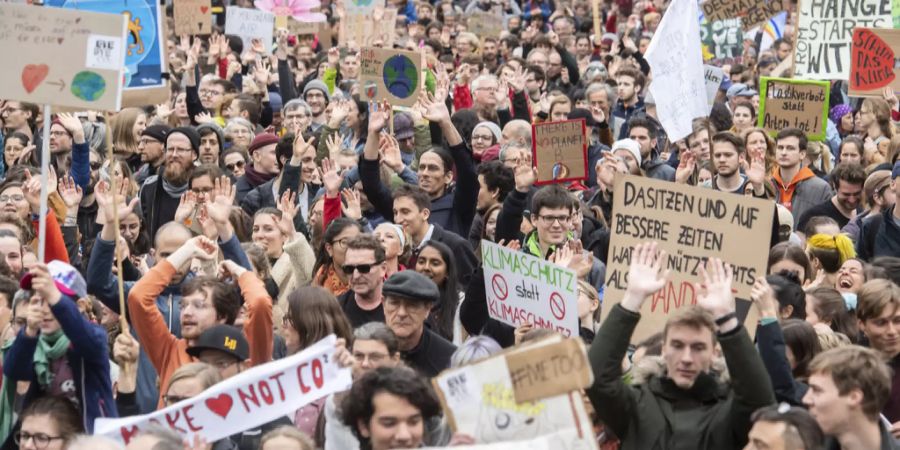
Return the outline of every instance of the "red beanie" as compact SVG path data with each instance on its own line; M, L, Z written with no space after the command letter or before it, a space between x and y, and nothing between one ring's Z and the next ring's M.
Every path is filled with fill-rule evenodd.
M253 140L249 148L249 153L252 154L258 149L272 144L276 144L279 142L279 138L275 134L269 133L264 133L256 136Z

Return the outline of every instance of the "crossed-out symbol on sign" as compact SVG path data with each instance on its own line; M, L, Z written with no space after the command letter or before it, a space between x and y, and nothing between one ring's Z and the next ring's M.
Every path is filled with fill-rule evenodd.
M552 314L557 320L561 320L565 317L566 311L566 306L564 301L561 295L557 292L553 292L549 297L550 310Z
M508 287L506 281L501 274L495 274L492 278L492 289L496 297L501 301L506 299L508 295Z

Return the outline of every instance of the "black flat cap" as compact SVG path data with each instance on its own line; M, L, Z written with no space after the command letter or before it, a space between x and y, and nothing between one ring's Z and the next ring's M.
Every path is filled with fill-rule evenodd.
M435 304L440 301L440 293L435 283L427 277L419 273L412 270L403 270L392 275L386 280L383 286L382 291L385 296L389 296L420 301Z

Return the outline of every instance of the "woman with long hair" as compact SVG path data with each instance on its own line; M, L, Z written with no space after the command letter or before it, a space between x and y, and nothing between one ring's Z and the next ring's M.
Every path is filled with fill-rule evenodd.
M460 334L461 330L458 326L457 312L458 306L461 302L463 293L458 287L457 280L457 271L453 252L448 246L440 242L431 240L422 246L416 261L415 271L427 276L437 285L441 296L440 302L432 307L428 320L435 332L451 342L455 342L454 338L461 338Z
M766 164L766 170L768 174L776 167L775 158L775 143L771 136L763 129L756 127L752 127L745 130L742 134L746 147L748 155L753 155L760 151L764 151Z
M859 331L856 317L848 308L843 295L835 289L830 287L820 286L806 290L806 321L813 325L823 324L835 332L841 333L854 343L857 341Z
M134 170L140 167L141 163L138 145L142 133L147 125L147 116L144 110L137 108L125 108L116 114L112 119L111 124L112 142L114 154L120 159L127 161L129 166Z
M349 148L360 154L363 152L368 135L368 104L361 100L357 94L352 97L334 101L328 106L332 108L329 122L323 126L318 141L317 154L319 158L328 156L329 152L327 143L331 134L336 133L343 137L341 148Z
M337 297L349 290L349 280L347 275L340 269L343 264L346 253L346 243L352 238L360 234L364 231L361 225L355 220L345 217L341 217L334 220L329 224L323 235L321 244L318 250L316 263L313 268L314 277L313 284L323 287Z
M859 124L865 134L863 162L864 166L886 162L890 156L889 151L891 139L894 135L891 122L891 109L887 101L881 98L865 98L859 111Z

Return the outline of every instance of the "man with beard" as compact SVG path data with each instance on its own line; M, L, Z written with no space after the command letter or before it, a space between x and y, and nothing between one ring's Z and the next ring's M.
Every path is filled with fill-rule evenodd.
M245 168L245 174L237 180L236 184L237 190L237 203L242 202L244 198L250 191L267 182L275 178L280 172L280 164L276 155L276 149L279 139L275 134L269 133L263 133L254 138L248 150L251 158L251 164Z
M328 88L322 80L315 79L308 82L303 89L303 98L309 106L312 114L312 118L311 129L315 132L327 122L326 117L326 108L330 100L330 94Z
M72 174L79 186L86 189L89 178L89 145L86 140L84 130L80 119L71 114L59 114L51 125L49 146L53 163L56 168L58 174L63 174L69 171L70 164L72 168Z
M766 198L765 179L765 160L760 158L748 158L742 138L728 131L715 134L712 140L712 161L716 170L716 174L702 186L712 188L719 191L751 195L762 198ZM749 160L750 167L746 175L740 173L741 159Z
M179 127L170 131L166 138L165 163L158 174L148 177L141 189L139 196L144 219L145 228L148 232L152 241L155 237L157 230L164 224L173 220L181 198L182 194L188 190L190 176L197 158L200 138L198 133L191 127Z
M625 124L620 129L617 139L621 139L629 137L629 127L627 123L633 117L637 114L645 111L644 103L641 95L645 84L645 77L643 73L637 70L630 68L622 68L616 74L616 79L618 100L612 112L613 116L619 118Z
M676 170L663 161L659 156L657 148L657 140L659 129L652 119L645 117L634 117L621 127L623 130L627 130L628 137L640 144L641 162L641 167L645 172L647 177L657 179L668 181L675 181Z
M145 128L141 134L141 138L138 144L138 150L143 164L135 174L135 179L138 185L142 185L149 176L158 172L159 168L163 165L164 161L166 136L172 128L165 125L152 125Z
M830 217L836 221L841 229L861 211L860 209L866 175L865 169L861 165L853 163L841 163L832 171L830 178L834 191L834 195L826 201L807 209L801 216L797 225L797 230L804 230L808 221L812 218L818 216Z
M196 128L200 136L199 153L199 164L211 164L220 165L220 156L224 151L224 143L225 139L223 129L214 123L205 123Z
M353 238L346 244L347 248L344 264L341 268L349 279L350 290L339 297L338 301L353 328L357 328L369 322L385 322L382 291L385 272L385 251L380 241L371 234L363 234Z

